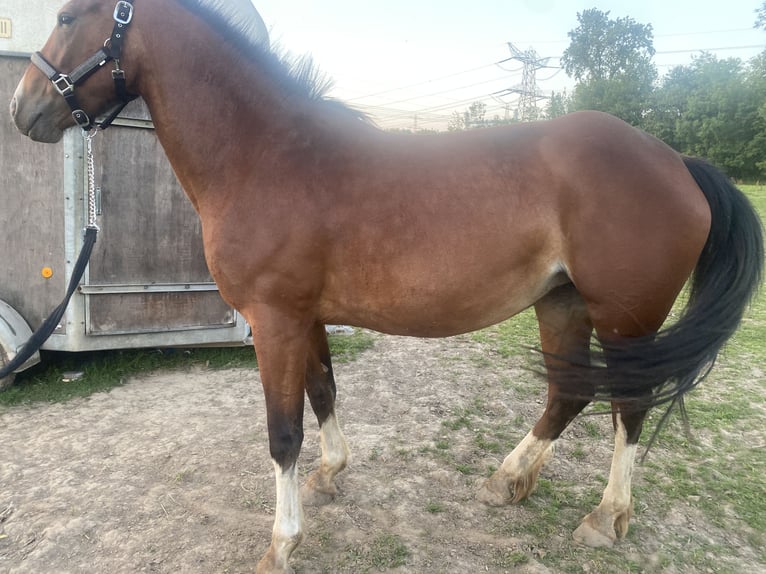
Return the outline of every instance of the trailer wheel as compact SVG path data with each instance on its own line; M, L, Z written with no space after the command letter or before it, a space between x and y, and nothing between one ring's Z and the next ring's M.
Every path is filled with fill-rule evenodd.
M5 390L11 387L14 381L15 377L15 373L11 373L0 380L0 392ZM9 361L6 350L0 344L0 368L4 367Z
M0 367L7 365L16 355L18 351L32 337L32 331L23 317L8 303L0 299ZM12 373L0 379L0 391L7 389L14 383L15 374L40 362L40 355L38 350L28 360Z

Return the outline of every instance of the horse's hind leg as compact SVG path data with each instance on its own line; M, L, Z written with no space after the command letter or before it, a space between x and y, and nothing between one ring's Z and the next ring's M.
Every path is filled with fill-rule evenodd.
M581 524L572 535L576 541L593 547L612 546L615 540L623 538L627 533L633 508L631 489L632 474L637 445L647 410L637 409L628 402L613 401L612 406L612 413L615 432L615 445L608 484L598 507L584 518Z
M589 350L592 327L584 301L571 283L553 290L535 305L540 330L541 344L548 372L548 397L545 412L532 429L521 442L506 458L499 469L483 484L478 495L479 500L491 505L501 505L518 502L529 496L536 486L539 469L552 457L555 442L566 427L589 402L592 388L584 377L582 383L582 398L565 397L561 395L558 382L563 377L580 376L577 368L571 361L580 366L587 365L589 360ZM568 357L570 362L562 358Z
M339 426L335 413L335 405L336 389L325 326L317 323L312 332L306 375L305 389L320 426L321 460L319 468L310 475L302 489L303 503L311 505L321 505L331 502L337 491L334 480L336 475L345 468L349 454L347 444Z

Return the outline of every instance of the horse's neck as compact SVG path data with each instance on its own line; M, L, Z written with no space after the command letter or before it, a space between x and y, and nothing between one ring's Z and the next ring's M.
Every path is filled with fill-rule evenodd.
M195 28L186 32L180 42L161 31L145 40L146 49L141 67L140 91L149 107L158 137L181 183L198 210L215 189L217 202L227 188L226 178L242 178L237 169L247 169L252 175L253 165L246 166L232 158L247 157L267 161L275 152L267 142L279 137L278 132L289 131L294 111L289 111L276 83L265 76L255 81L256 72L235 53L234 49L187 14L183 14ZM237 154L234 148L247 149L244 155Z

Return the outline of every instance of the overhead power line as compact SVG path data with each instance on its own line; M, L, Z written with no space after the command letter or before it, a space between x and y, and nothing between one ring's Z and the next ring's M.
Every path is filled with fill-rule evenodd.
M474 72L496 66L496 63L492 63L469 69L426 80L400 87L388 89L374 93L356 97L347 101L353 101L382 95L393 92L400 91L419 86L440 81L446 79Z
M753 44L755 45L731 46L704 48L670 50L656 51L655 54L673 54L715 51L721 51L745 49L758 49L766 47L764 44Z

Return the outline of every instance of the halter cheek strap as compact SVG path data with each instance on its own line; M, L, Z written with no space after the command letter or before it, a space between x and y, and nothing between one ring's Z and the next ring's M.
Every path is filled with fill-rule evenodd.
M124 72L120 67L120 59L126 30L133 17L133 0L121 0L116 3L113 17L115 23L111 35L99 50L68 74L61 73L39 52L35 52L31 58L32 62L51 82L57 91L64 97L72 112L73 120L85 131L89 131L95 126L105 130L127 104L137 97L127 91ZM95 124L79 104L75 91L76 86L82 84L93 74L110 61L115 61L115 68L112 72L116 95L120 102L101 123Z

